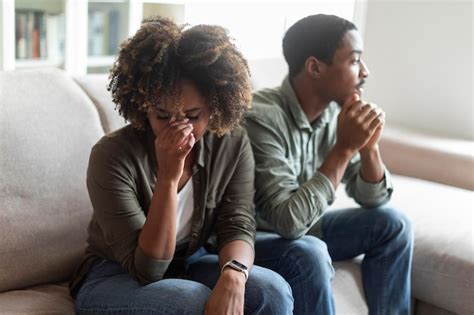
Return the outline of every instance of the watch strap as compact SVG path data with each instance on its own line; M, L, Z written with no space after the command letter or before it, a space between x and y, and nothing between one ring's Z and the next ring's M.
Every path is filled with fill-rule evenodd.
M235 260L230 260L223 265L221 269L221 273L223 272L225 268L229 267L244 274L246 282L248 278L248 268L243 264ZM238 266L241 265L242 267Z

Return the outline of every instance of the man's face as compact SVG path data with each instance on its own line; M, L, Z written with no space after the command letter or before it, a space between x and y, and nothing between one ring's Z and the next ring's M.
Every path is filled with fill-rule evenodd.
M166 128L169 127L171 118L178 120L188 119L193 126L193 133L197 142L202 137L206 130L210 118L209 105L207 101L192 82L188 80L184 80L180 82L181 88L180 102L182 106L180 107L178 111L172 112L168 109L174 107L167 104L158 105L158 107L149 109L148 114L148 119L153 131L156 136Z
M363 91L363 85L369 74L369 70L361 58L363 50L363 43L360 34L355 30L347 31L342 40L340 45L333 57L332 64L325 66L325 70L322 76L323 88L326 97L331 101L335 101L341 106L344 101L355 93L361 95Z

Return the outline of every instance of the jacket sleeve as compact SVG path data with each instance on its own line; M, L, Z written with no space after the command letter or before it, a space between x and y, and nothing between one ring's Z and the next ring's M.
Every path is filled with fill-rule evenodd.
M249 115L246 120L246 127L250 136L256 163L256 202L258 218L263 220L263 225L275 231L285 238L294 239L303 236L317 221L328 207L334 201L335 193L333 186L327 177L320 172L316 172L310 179L300 186L294 169L286 157L286 140L284 123L279 124L277 120L261 120L256 116Z
M255 212L253 200L255 191L254 188L255 168L255 164L249 140L245 131L242 129L242 135L233 139L238 140L239 138L235 154L232 158L237 158L237 163L232 163L233 167L229 172L230 179L225 189L219 206L217 210L216 221L216 229L218 249L219 251L228 243L235 240L242 240L246 242L254 249L255 235L256 231Z
M138 238L146 219L144 212L137 199L136 187L133 177L133 169L130 162L125 159L119 160L110 152L114 150L105 150L97 145L91 151L87 175L87 187L94 212L94 216L103 233L103 237L109 252L117 262L142 284L153 282L161 279L172 260L155 260L145 255L138 245Z
M360 155L356 154L351 160L344 174L343 181L346 185L346 193L356 201L360 206L367 208L373 208L381 206L390 201L393 190L390 172L384 167L384 177L379 183L370 183L363 180L360 174L360 170L361 164L360 159Z

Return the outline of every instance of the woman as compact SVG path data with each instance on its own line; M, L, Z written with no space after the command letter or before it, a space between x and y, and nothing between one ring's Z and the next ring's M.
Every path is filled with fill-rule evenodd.
M205 311L209 314L287 314L292 312L293 302L289 286L278 274L258 266L253 267L255 228L253 202L254 162L248 138L238 125L251 100L248 68L245 60L232 43L224 29L216 26L199 25L185 30L168 19L151 18L144 21L137 34L123 44L111 75L110 88L119 113L131 124L102 138L92 149L87 175L87 186L94 211L90 226L86 255L71 284L71 293L76 299L77 313L108 313L201 314Z

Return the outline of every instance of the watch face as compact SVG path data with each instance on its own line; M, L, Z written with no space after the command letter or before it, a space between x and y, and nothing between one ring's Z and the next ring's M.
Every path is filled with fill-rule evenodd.
M232 260L232 263L238 267L244 270L247 270L248 269L247 266L244 265L236 260Z

